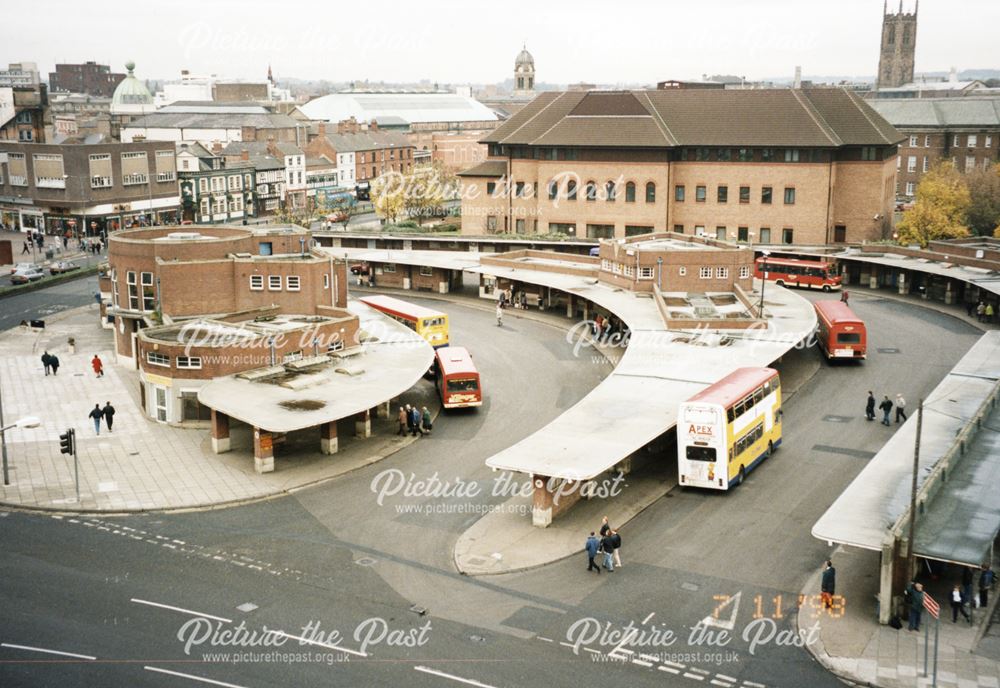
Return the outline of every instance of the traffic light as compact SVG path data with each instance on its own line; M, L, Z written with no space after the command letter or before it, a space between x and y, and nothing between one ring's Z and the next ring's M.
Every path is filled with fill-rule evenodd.
M64 454L73 454L75 450L75 433L73 429L69 429L65 433L60 435L60 452Z

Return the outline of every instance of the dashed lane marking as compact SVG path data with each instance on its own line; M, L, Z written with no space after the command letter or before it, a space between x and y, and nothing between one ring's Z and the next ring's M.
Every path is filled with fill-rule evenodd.
M62 651L23 645L7 643L0 643L0 646L8 648L48 654L68 657L93 661L97 659L95 656L86 655Z
M478 681L473 679L468 679L436 670L423 666L413 666L414 670L424 673L455 681L480 688L495 688L495 687Z
M231 619L196 611L141 599L135 598L131 598L131 602L142 605L150 606L178 612L194 616L221 621L225 623L232 623Z
M160 668L147 665L143 667L147 671L165 674L177 677L184 678L198 682L229 688L246 688L236 684L214 680L194 675Z

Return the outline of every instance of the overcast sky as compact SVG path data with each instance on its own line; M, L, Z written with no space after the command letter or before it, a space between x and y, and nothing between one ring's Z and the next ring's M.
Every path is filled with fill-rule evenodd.
M176 0L169 2L39 0L31 6L38 21L0 28L0 62L35 61L46 76L56 62L100 61L121 72L127 59L135 60L140 78L175 78L184 67L194 73L254 79L264 78L269 62L277 79L286 76L337 81L365 80L493 83L511 77L514 59L524 41L535 59L539 82L650 83L667 78L697 78L704 74L736 74L751 78L791 76L797 64L805 75L875 75L883 0L760 0L562 1L514 0L491 4L450 0L355 2L282 2L250 0ZM994 30L1000 23L1000 0L922 0L916 52L916 71L944 71L950 68L1000 68Z

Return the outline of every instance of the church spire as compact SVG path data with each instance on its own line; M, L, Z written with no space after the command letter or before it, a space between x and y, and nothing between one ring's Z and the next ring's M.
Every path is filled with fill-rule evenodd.
M271 66L269 63L267 73L267 79L269 83L273 85L274 83Z

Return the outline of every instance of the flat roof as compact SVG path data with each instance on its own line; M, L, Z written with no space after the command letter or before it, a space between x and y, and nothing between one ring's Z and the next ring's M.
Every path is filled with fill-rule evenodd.
M408 328L362 303L350 300L347 309L360 318L360 329L371 335L356 355L332 356L337 360L302 372L288 385L248 380L240 374L215 379L199 389L198 398L201 403L255 427L274 432L291 432L347 417L378 405L408 390L420 380L432 364L434 351L426 341Z
M970 450L953 468L935 496L925 505L925 515L918 518L916 551L920 556L979 565L984 550L989 548L1000 524L1000 491L996 487L1000 472L1000 455L997 451L997 432L984 427L973 440ZM815 524L811 533L818 539L879 551L890 530L909 507L917 417L914 412ZM922 485L933 468L952 446L955 439L1000 381L1000 331L984 334L925 400L917 485Z

